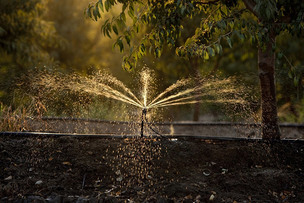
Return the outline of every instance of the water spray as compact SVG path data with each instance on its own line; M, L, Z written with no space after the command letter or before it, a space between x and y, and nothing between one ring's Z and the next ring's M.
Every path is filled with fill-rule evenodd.
M126 103L142 110L141 121L141 129L140 136L144 138L144 132L145 128L160 137L166 137L159 133L157 129L159 129L155 124L155 122L148 121L147 115L147 111L151 109L163 108L169 106L191 104L201 102L204 98L204 102L228 103L233 105L238 104L245 105L247 102L239 97L239 89L229 84L235 80L229 78L222 80L208 80L202 79L199 85L193 86L192 78L180 80L168 87L168 88L153 99L149 94L149 89L152 79L150 71L146 69L141 74L141 79L142 89L141 93L142 99L139 99L132 91L116 78L110 75L101 73L96 74L94 77L82 77L84 76L74 74L68 77L63 77L60 75L44 74L38 74L39 78L34 78L34 86L39 87L43 86L47 89L62 90L68 89L77 92L86 93L99 96L102 96ZM211 95L213 99L206 99ZM231 94L238 97L231 98Z

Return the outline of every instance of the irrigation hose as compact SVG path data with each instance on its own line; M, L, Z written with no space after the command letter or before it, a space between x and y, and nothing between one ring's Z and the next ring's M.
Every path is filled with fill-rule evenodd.
M147 113L146 115L147 111L142 112L144 113L145 123L146 121L147 125L149 128L151 130L157 135L162 138L164 138L168 139L169 138L165 136L156 131L152 126L152 123L149 123L147 117Z

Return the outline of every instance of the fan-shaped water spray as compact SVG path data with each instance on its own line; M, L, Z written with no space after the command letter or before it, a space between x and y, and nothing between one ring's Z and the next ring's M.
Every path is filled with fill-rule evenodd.
M73 91L73 92L86 93L93 95L101 96L119 101L135 107L141 110L141 126L140 135L144 137L144 127L147 122L148 124L147 113L153 109L162 108L170 106L190 104L201 102L208 103L208 102L217 103L245 104L245 100L238 96L240 89L236 89L233 83L234 79L233 77L224 79L208 78L204 78L198 81L191 78L183 79L179 80L160 93L155 95L152 86L153 79L151 70L145 68L140 75L140 83L141 87L138 92L133 92L119 80L110 74L99 72L91 76L83 76L76 74L68 76L62 76L46 74L41 74L36 81L36 85L42 86L48 89L67 89ZM149 128L155 133L149 124Z

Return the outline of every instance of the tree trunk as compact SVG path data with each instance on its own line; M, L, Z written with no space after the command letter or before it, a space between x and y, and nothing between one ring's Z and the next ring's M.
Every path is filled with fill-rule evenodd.
M280 130L278 124L277 105L276 101L275 80L274 74L275 72L275 54L272 49L272 46L275 41L275 35L270 34L269 41L270 42L266 42L265 47L258 47L258 62L259 74L261 93L262 118L262 139L280 139Z

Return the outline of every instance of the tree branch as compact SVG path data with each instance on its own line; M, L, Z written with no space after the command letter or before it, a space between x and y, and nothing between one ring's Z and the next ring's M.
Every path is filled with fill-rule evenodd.
M244 3L247 9L252 12L255 16L259 18L258 14L255 10L254 12L255 2L252 0L243 0Z
M215 4L219 2L221 0L214 0L206 1L202 0L204 1L196 1L195 0L194 5L202 5Z

